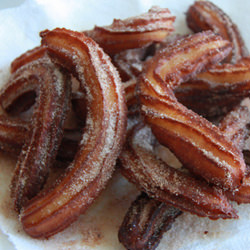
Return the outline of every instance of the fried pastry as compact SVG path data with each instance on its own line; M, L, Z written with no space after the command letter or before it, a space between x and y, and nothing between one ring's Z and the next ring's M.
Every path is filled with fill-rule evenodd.
M22 67L13 74L8 82L7 86L14 86L21 82L37 81L38 90L37 88L38 96L35 109L32 118L32 129L29 130L28 140L25 141L18 159L11 186L11 193L14 200L15 210L20 211L23 206L33 197L39 192L44 184L54 160L63 135L63 125L68 110L71 91L67 75L62 74L59 68L57 67L47 59L43 60L37 60L27 64Z
M20 216L22 224L24 229L30 236L38 238L48 237L64 229L77 219L79 215L85 211L93 202L106 185L113 172L116 159L120 151L124 138L126 126L126 107L121 82L118 74L107 55L103 51L94 41L81 33L63 29L57 29L50 31L45 31L41 33L42 39L42 45L47 47L48 52L53 61L66 68L79 80L81 87L85 90L88 110L85 129L80 144L80 146L75 158L60 181L57 182L53 188L46 190L32 200L24 208Z
M199 74L193 78L181 84L175 91L175 95L180 102L189 108L201 115L210 119L214 117L224 116L227 113L240 103L242 99L249 96L250 92L250 72L249 61L245 58L235 64L225 64L212 66L211 68L206 71Z
M84 31L85 34L90 37L98 43L104 50L104 51L110 55L113 55L120 52L124 50L144 47L149 45L155 42L160 42L164 40L168 34L174 30L173 25L174 20L175 22L175 17L171 14L169 10L165 8L153 7L147 12L149 13L142 14L136 17L132 17L124 20L114 19L113 23L109 26L99 27L101 26L95 26L94 30Z
M225 39L230 41L233 45L233 50L227 58L227 62L235 63L244 57L247 57L249 54L239 31L236 25L232 21L228 15L224 13L221 9L211 2L207 1L195 1L195 3L189 7L186 18L189 28L193 30L194 32L198 32L207 30L211 30L215 33L221 35Z
M202 216L207 216L212 219L224 218L237 218L236 212L229 203L222 191L218 188L210 186L204 181L199 180L183 172L168 166L167 164L156 158L153 149L154 140L155 140L150 128L142 124L139 124L133 128L128 137L127 142L119 158L123 175L130 181L136 185L139 189L147 193L151 197L180 209L186 211Z
M224 188L233 190L241 184L245 169L245 164L241 153L222 133L219 129L203 118L179 103L176 99L173 90L181 83L211 64L223 59L230 51L230 43L209 31L199 33L183 38L177 40L166 48L160 51L151 59L146 64L145 70L139 82L139 96L141 104L141 110L146 122L150 125L154 134L161 144L168 147L174 153L184 166L197 175L201 176L208 181Z
M177 217L183 213L180 210L161 202L155 200L149 197L145 193L141 193L137 198L131 205L127 213L119 230L119 235L118 233L119 240L126 248L132 250L142 250L144 249L151 250L155 249L158 245L164 233L169 230Z

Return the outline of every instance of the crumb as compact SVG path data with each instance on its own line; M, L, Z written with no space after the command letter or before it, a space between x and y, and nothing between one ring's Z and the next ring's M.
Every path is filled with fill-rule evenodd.
M81 241L83 244L84 245L92 246L99 245L101 240L102 240L103 236L102 232L97 228L85 228L85 229L81 231L82 236Z

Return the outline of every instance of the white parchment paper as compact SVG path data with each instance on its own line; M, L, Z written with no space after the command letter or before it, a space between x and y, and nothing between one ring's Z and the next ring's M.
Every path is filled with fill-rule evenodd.
M12 60L27 50L40 44L39 31L46 29L52 29L56 27L64 27L80 31L91 28L95 25L106 25L111 23L114 18L124 18L146 12L151 6L156 5L169 8L172 13L177 17L175 25L176 32L183 34L189 32L185 23L185 13L192 0L115 0L26 0L18 7L0 10L0 87L4 84L9 75L9 66ZM115 250L124 249L117 239L117 232L124 215L131 202L138 193L133 186L116 173L107 189L85 215L81 216L78 221L63 232L47 240L33 240L23 232L17 216L12 210L8 187L15 164L15 160L0 154L0 228L8 237L18 250L41 249L102 249ZM250 231L250 205L235 205L239 212L240 220L223 220L213 221L186 213L179 217L171 230L164 235L158 249L185 250L232 250L249 249L250 239L248 232ZM249 20L250 1L240 0L214 0L213 2L224 10L238 26L247 45L250 50L250 29ZM0 241L0 249L9 249L9 244Z

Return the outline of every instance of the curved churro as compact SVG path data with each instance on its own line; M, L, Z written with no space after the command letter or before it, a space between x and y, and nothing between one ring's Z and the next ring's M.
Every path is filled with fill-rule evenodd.
M90 37L98 43L108 54L113 55L127 49L140 48L149 45L154 42L159 42L163 41L168 34L173 31L173 24L175 17L171 14L169 10L165 8L153 7L147 12L149 13L142 14L136 17L132 17L124 20L114 19L113 23L109 26L100 27L96 25L93 30L85 31L85 34Z
M28 139L23 146L19 156L12 182L11 190L12 196L14 200L15 208L18 212L26 204L28 200L35 196L41 189L48 175L51 166L56 156L57 151L63 135L63 125L68 109L70 97L70 86L66 76L62 74L57 67L47 59L43 60L37 60L23 66L12 75L7 85L18 85L19 82L37 82L38 90L38 96L35 109L32 118L32 129L30 129Z
M56 29L52 31L46 31L42 33L42 44L47 47L50 57L57 63L65 67L76 76L87 95L87 107L88 113L86 119L86 126L82 138L78 152L75 158L64 177L51 189L43 192L37 197L32 200L23 210L21 214L21 220L24 230L30 235L37 238L48 237L64 229L70 224L91 205L104 187L111 176L113 171L116 159L120 151L124 137L126 125L126 107L122 89L120 79L115 69L108 58L94 41L81 33L63 29Z
M226 189L233 189L239 186L244 175L245 165L241 152L223 135L221 131L206 120L179 103L175 98L173 90L182 82L212 63L223 59L230 51L230 43L215 35L211 31L204 32L178 39L167 47L159 52L150 60L146 64L144 73L140 79L139 86L139 91L141 106L141 110L146 122L151 126L153 132L161 144L170 148L181 162L194 173L203 177L208 181L221 186Z

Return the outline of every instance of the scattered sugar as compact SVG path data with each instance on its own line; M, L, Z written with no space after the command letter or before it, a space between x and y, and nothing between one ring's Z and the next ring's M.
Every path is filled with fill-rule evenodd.
M84 162L84 168L82 167L74 173L74 185L67 187L68 192L67 193L72 196L84 189L90 183L94 181L97 177L101 175L101 177L98 182L98 188L97 193L101 190L106 182L111 176L116 157L120 149L120 136L119 131L123 126L125 129L125 121L119 117L122 108L124 104L124 100L122 96L122 89L120 79L118 73L112 65L109 59L97 45L89 41L87 45L89 58L84 58L86 59L84 63L80 62L80 56L76 52L73 57L73 61L77 64L76 71L81 84L86 90L87 95L92 96L88 100L89 106L92 105L88 110L85 131L81 141L81 148L84 149L84 154L88 153ZM98 116L98 107L93 106L95 95L102 96L102 101L99 119L100 121L93 121L93 115ZM98 79L89 78L87 83L84 77L84 67L88 67L96 73ZM68 168L74 172L74 163ZM93 198L87 200L87 203L91 203L94 197L90 196ZM90 113L92 108L95 109L95 114ZM94 87L98 81L99 85L94 88ZM98 150L98 155L94 154ZM88 196L88 193L86 193L86 200ZM105 120L101 118L105 116ZM116 103L116 98L118 99Z
M232 62L233 64L237 62L240 58L237 57L237 55L240 55L240 48L238 45L239 41L238 40L238 36L239 34L235 32L235 27L230 18L225 14L220 9L215 6L214 6L209 3L206 5L208 6L204 5L204 9L208 11L207 12L203 11L203 15L208 18L208 20L212 18L210 14L211 10L215 13L217 13L219 14L216 14L216 18L218 18L221 23L226 27L227 32L230 37L231 41L232 39L233 47L232 51L233 53ZM219 28L218 28L215 26L213 26L214 32L219 34L220 32Z
M171 193L177 195L184 195L183 190L185 190L185 196L187 197L197 204L204 203L204 204L209 203L209 199L213 196L214 205L220 207L220 200L215 198L212 193L207 192L206 187L205 189L197 182L196 184L191 177L187 177L185 174L181 174L178 170L172 169L167 166L161 161L157 160L154 155L153 148L154 141L155 139L151 132L150 128L145 126L137 132L133 139L132 144L138 158L135 162L128 167L132 169L133 173L140 181L145 189L152 193L154 188L157 194L157 189L163 190L167 190ZM130 162L128 155L124 154L121 156L127 158L127 161Z
M221 242L228 241L228 238L236 238L237 246L242 243L237 240L238 235L242 240L241 233L247 232L249 218L248 214L249 206L242 205L241 208L242 215L243 215L242 220L232 221L226 221L222 220L216 221L211 221L186 214L180 218L174 226L172 230L165 235L159 249L165 249L167 245L169 249L192 249L193 246L196 249L205 249L204 244L206 245L206 249L221 249ZM51 248L65 249L74 248L76 245L68 245L66 241L73 235L74 238L75 233L71 232L69 237L60 236L62 237L56 241L52 239L44 241L44 248ZM109 239L109 242L104 242L104 248L109 249L117 249L121 247L117 242L116 247L111 247L114 241L117 241L116 236L113 241ZM62 15L53 15L57 20L57 24L62 26L63 20L69 21L73 19ZM32 240L27 238L23 234L21 235L30 245ZM204 240L203 232L208 229L209 233ZM54 8L50 9L49 16L52 11L59 13L56 9L54 4ZM209 247L211 239L218 243ZM83 16L86 18L81 12L77 18L74 16L73 20L78 20L79 17ZM32 244L36 246L42 244L35 240ZM119 222L113 230L114 236L119 224ZM183 9L176 5L176 10L184 11ZM95 216L92 219L91 223L93 223L97 220ZM115 217L120 217L119 209ZM67 8L67 15L70 15L70 10ZM29 33L28 36L31 36L30 29L27 29ZM111 193L106 196L113 198ZM110 210L109 209L105 215L109 215ZM103 207L101 204L100 208L101 212ZM100 222L104 224L108 222L107 220L104 222ZM10 56L3 56L4 59ZM47 25L47 21L42 24ZM5 53L10 53L7 49ZM85 223L81 223L80 225L85 225ZM104 230L103 232L107 232L109 230ZM80 7L77 3L75 6ZM76 226L79 230L79 225ZM98 210L97 215L100 214ZM46 2L52 2L51 0ZM79 20L78 22L78 26L79 28ZM80 22L84 24L86 22ZM97 248L101 248L98 245ZM64 242L60 244L59 242ZM83 244L85 248L84 241ZM59 17L63 16L63 18Z
M155 6L150 9L148 13L141 14L140 16L128 18L124 20L116 19L115 18L111 26L106 26L102 29L108 30L110 32L135 32L133 31L140 32L149 31L157 29L172 29L171 25L174 19L173 15L172 15L168 9L161 8L156 6Z

